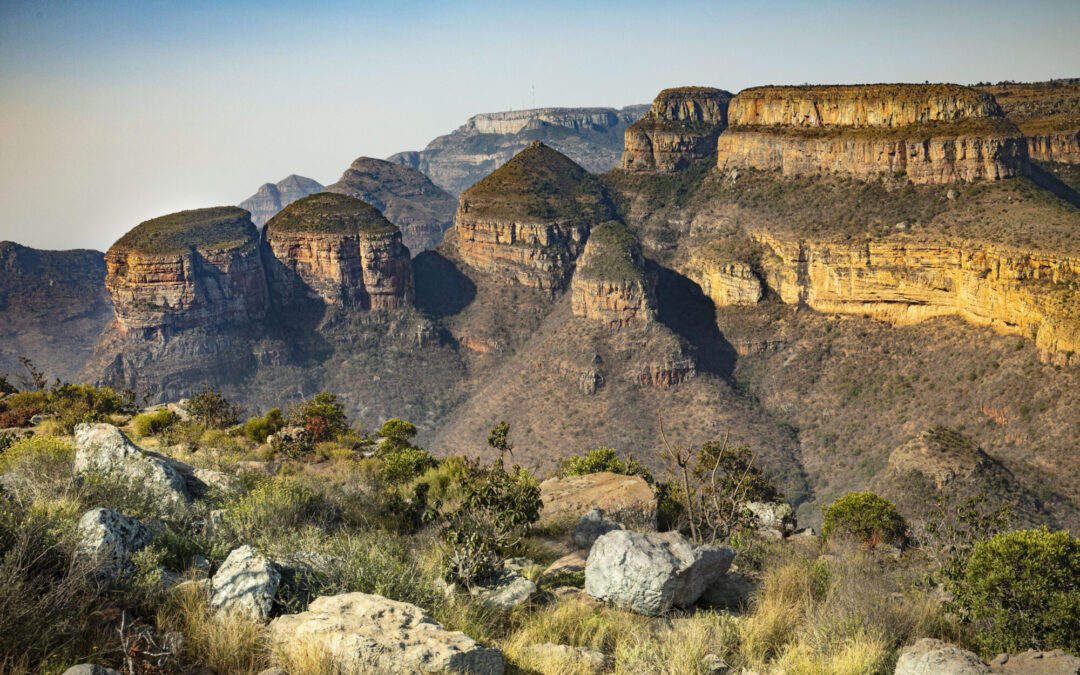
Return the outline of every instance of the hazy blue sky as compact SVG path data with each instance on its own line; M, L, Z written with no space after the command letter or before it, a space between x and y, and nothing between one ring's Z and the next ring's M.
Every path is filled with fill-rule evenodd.
M973 1L875 0L722 1L430 2L403 0L381 2L85 2L0 0L0 238L44 248L105 247L140 221L177 210L239 202L261 185L295 172L329 184L356 158L419 148L479 112L531 107L534 84L537 106L615 106L649 102L661 88L688 84L717 86L734 91L757 84L1017 80L1080 76L1080 0Z

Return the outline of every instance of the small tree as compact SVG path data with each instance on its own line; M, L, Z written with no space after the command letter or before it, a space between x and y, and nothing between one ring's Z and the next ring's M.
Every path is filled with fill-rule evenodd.
M416 426L404 420L393 418L385 421L376 436L382 439L376 450L376 457L383 456L391 452L411 445L411 440L417 433Z
M186 403L185 408L194 420L208 427L222 429L238 423L243 412L241 408L233 404L219 391L203 382L199 391L194 394Z
M893 503L871 492L849 493L835 500L833 504L823 508L824 518L822 529L822 536L849 535L866 544L885 543L900 546L906 541L907 524Z
M427 470L437 465L437 461L424 449L413 445L410 441L417 433L416 427L409 422L395 418L385 421L377 436L383 438L375 450L375 457L381 459L383 463L376 475L380 480L391 485L404 483L422 474Z
M298 406L290 416L293 423L306 429L315 442L335 439L348 432L347 418L343 407L338 401L338 395L324 391Z
M1004 531L1015 518L1009 505L1002 505L995 509L988 508L985 493L958 502L949 496L941 495L934 500L934 507L921 530L921 547L939 573L941 578L947 586L963 578L965 562L975 545L980 541Z

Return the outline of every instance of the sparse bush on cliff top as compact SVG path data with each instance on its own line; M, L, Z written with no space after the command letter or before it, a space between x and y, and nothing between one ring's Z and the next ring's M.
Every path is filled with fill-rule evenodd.
M907 525L893 503L873 493L849 493L839 498L830 506L823 508L824 518L821 534L826 537L847 535L869 544L883 543L900 546L906 541Z

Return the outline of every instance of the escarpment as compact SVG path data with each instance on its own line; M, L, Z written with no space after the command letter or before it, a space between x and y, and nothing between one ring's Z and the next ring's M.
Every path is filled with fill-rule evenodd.
M454 246L464 263L502 281L514 283L552 293L565 287L573 262L581 252L591 226L614 218L614 210L598 181L581 167L563 155L539 142L535 142L489 176L462 194L455 222Z
M441 242L445 231L452 226L457 203L455 197L438 187L426 176L414 168L405 165L367 157L360 157L354 161L337 182L327 187L325 191L346 195L366 202L382 212L386 219L400 228L403 242L413 254L432 248Z
M1035 160L1076 164L1080 163L1080 81L1074 79L1031 83L1002 83L998 85L979 87L984 91L993 95L1000 105L1008 119L1017 125L1026 138L1029 156Z
M276 300L284 304L301 297L318 298L329 304L377 310L397 309L411 302L413 295L413 279L408 247L403 246L401 232L376 209L362 200L326 191L295 202L269 221L263 233L269 255L269 279Z
M1027 144L1016 126L1007 119L992 95L957 85L897 85L762 87L742 91L730 101L728 116L729 125L717 141L718 165L721 169L751 168L780 171L786 175L802 175L833 171L865 179L883 174L902 175L916 184L935 184L959 181L998 180L1028 173Z
M727 108L733 94L723 90L704 87L682 87L662 91L655 99L648 113L626 130L621 168L628 171L651 171L667 173L685 168L694 160L709 156L715 150L717 138L727 124Z
M144 222L123 236L105 254L107 273L105 283L114 303L117 330L123 336L133 331L149 335L261 318L267 309L267 287L259 252L259 236L246 210L235 207L220 207L182 212Z
M639 243L623 224L611 220L593 229L578 262L571 286L572 294L571 300L573 313L602 323L614 329L634 324L647 324L656 318L656 275L646 271Z

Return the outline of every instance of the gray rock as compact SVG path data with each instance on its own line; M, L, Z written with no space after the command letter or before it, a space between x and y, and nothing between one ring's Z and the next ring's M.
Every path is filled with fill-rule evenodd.
M607 664L607 658L603 653L585 648L552 643L551 642L530 646L526 651L532 658L543 661L547 665L558 670L555 672L582 673L600 673L604 671Z
M86 512L80 519L77 526L79 541L77 551L79 557L99 566L106 577L113 577L134 571L130 556L152 542L153 536L151 529L137 520L124 515L112 509L97 507Z
M79 664L69 668L64 671L63 675L121 675L120 672L108 667L95 664Z
M685 608L693 604L707 588L726 573L736 552L726 546L697 546L677 532L658 534L616 530L601 536L594 544L587 560L585 574L585 589L592 596L645 615L659 615L675 607Z
M427 672L471 673L499 675L504 671L504 657L498 649L483 647L463 633L447 631L424 611L414 605L364 593L350 593L341 595L320 597L313 601L305 612L278 617L270 623L269 630L272 639L286 652L293 643L314 643L323 649L333 662L334 667L344 672L410 673Z
M488 607L504 610L509 610L529 600L538 590L536 584L514 571L504 570L488 585L474 587L470 589L470 593L475 596L480 603Z
M991 668L972 653L936 639L924 638L902 650L893 675L986 675L991 673Z
M702 660L703 672L707 675L725 675L730 672L730 668L719 656L710 653L704 656Z
M762 535L783 538L789 536L796 530L797 524L796 517L790 505L786 503L764 502L749 502L745 506L755 520L758 532Z
M710 607L728 609L742 609L748 605L751 594L755 588L753 584L737 572L731 572L720 577L705 590L697 603Z
M515 572L521 572L526 569L535 565L534 561L528 558L522 557L506 559L503 563L503 568Z
M1000 654L990 663L991 671L996 674L1029 675L1080 675L1080 657L1074 656L1059 649L1045 652L1030 650L1017 655Z
M48 414L39 414L31 417L30 422L33 425L39 425L44 422L55 417L54 415Z
M279 571L269 559L260 555L250 546L241 546L231 552L211 580L211 606L219 613L238 613L257 620L268 618L271 611L281 578Z
M134 444L117 427L107 424L80 424L75 427L76 455L74 467L77 474L94 473L116 477L141 490L148 491L171 507L189 504L192 499L183 477L170 461L146 452Z
M625 529L622 525L612 519L605 516L603 510L594 508L581 517L574 531L574 541L578 547L586 550L590 549L597 538L611 531Z

